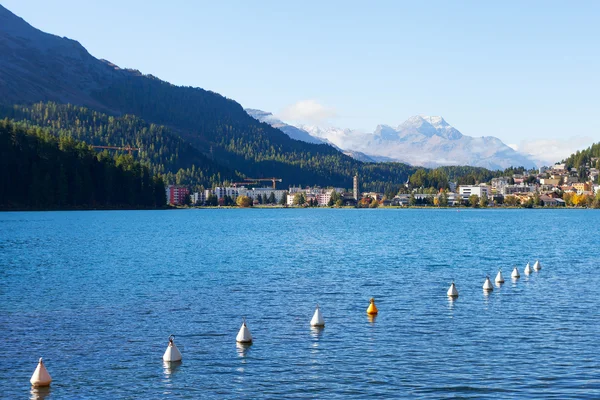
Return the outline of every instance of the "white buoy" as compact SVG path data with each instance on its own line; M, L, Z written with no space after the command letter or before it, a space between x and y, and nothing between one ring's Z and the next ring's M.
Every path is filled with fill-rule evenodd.
M447 296L451 297L452 298L457 298L459 295L454 282L452 282L450 287L447 292Z
M530 263L528 262L525 267L524 272L526 275L530 275L532 271L531 266L530 268Z
M520 275L517 267L515 266L512 272L511 276L513 279L517 279L520 278Z
M324 327L325 323L321 312L318 304L317 304L315 312L310 323L311 326L316 327Z
M249 330L246 325L245 318L244 319L242 325L240 329L236 338L237 343L252 343L252 336Z
M536 262L534 264L533 268L535 271L539 271L542 267L538 260L536 260Z
M35 387L43 387L48 386L52 383L52 379L47 370L43 362L42 358L40 358L37 367L34 372L29 382Z
M174 335L170 335L169 339L169 343L167 348L163 356L163 361L168 362L175 362L180 361L182 360L182 356L180 352L174 342Z
M487 276L483 286L483 290L486 291L493 291L493 286L490 280L489 276Z
M497 276L496 274L495 282L500 284L505 282L505 281L502 274L501 269L498 272Z

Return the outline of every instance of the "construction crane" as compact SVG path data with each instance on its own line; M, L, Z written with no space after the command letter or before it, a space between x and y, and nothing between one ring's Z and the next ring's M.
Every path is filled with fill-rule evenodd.
M272 181L273 189L276 189L276 182L282 182L282 179L280 178L276 178L272 177L274 178L247 178L243 180L253 182Z
M96 149L102 149L117 150L121 150L128 151L130 155L131 155L133 151L139 151L142 149L140 148L132 147L128 145L128 146L121 147L117 146L97 146L93 145L95 146L90 146Z
M256 183L254 182L233 182L232 181L231 186L235 187L249 185Z

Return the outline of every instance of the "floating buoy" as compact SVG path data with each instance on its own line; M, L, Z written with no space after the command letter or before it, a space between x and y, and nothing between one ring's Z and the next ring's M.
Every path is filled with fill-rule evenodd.
M502 274L501 269L500 269L497 274L495 280L496 283L504 283L505 281Z
M539 271L542 267L538 260L536 260L536 262L534 264L533 268L535 271Z
M513 279L517 279L520 278L520 275L517 267L515 266L512 272L511 276Z
M450 287L447 292L447 296L451 297L452 298L457 298L459 295L454 282L452 282Z
M240 329L236 338L237 343L252 343L252 336L249 330L246 325L245 319L244 317L242 325Z
M311 326L316 327L324 327L325 323L321 312L318 304L317 304L315 312L312 319L310 323Z
M43 362L43 358L40 358L37 367L34 372L29 382L35 387L45 387L51 385L52 379L47 370Z
M375 304L374 298L371 298L370 300L370 304L367 310L367 314L371 315L375 315L378 314L378 310Z
M531 274L532 270L530 266L530 265L529 261L526 265L525 270L524 268L524 273L527 275Z
M182 360L182 356L180 352L174 342L174 335L170 335L169 338L169 343L167 348L163 356L163 361L168 362L175 362L180 361Z
M483 285L483 290L486 291L493 291L493 286L489 278L489 276L487 276L485 281Z

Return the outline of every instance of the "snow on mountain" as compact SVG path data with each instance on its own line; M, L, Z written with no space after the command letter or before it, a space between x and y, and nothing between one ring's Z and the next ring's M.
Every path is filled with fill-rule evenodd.
M512 166L524 166L528 168L533 168L537 165L528 155L517 152L497 138L493 137L473 137L464 135L445 121L441 116L413 116L395 128L388 125L379 125L373 133L366 133L354 130L333 128L323 128L303 125L299 127L313 136L330 141L340 148L362 152L369 155L372 159L377 160L385 159L399 161L419 166L434 167L445 165L467 165L484 167L490 169L502 169Z
M395 128L388 125L378 125L373 133L363 132L358 130L302 125L295 127L279 120L270 113L257 110L246 110L253 117L280 129L294 139L308 141L312 143L330 143L348 155L362 161L397 161L419 166L434 167L445 165L466 165L482 167L494 170L507 168L511 166L523 166L527 168L536 168L536 163L529 155L521 153L506 145L499 138L488 136L476 137L466 136L450 125L441 116L413 116Z
M275 117L272 113L254 109L245 109L246 112L252 117L261 122L267 123L275 128L279 129L289 136L290 138L310 143L320 144L329 143L325 140L320 139L312 136L307 132L294 126L285 123Z

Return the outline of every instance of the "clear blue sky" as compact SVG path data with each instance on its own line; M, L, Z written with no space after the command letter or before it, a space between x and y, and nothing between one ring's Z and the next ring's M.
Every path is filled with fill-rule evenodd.
M586 147L593 141L600 141L600 78L600 2L518 1L489 2L485 1L380 1L373 4L363 1L164 1L0 0L3 5L41 30L78 40L96 57L105 58L122 67L136 68L176 84L203 87L234 99L246 107L258 108L280 114L296 103L311 105L298 119L322 119L320 123L343 127L373 130L378 123L397 125L413 114L441 115L464 134L475 136L495 136L522 149L552 147L564 152L568 146Z

